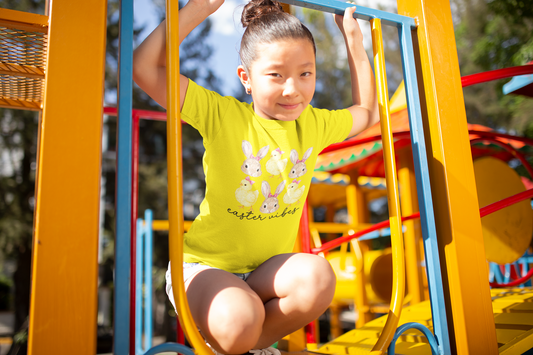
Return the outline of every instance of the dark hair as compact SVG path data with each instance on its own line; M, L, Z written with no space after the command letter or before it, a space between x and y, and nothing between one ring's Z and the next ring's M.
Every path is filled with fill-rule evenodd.
M273 43L277 41L291 39L308 39L310 42L316 55L316 49L314 40L312 35L308 28L301 23L296 17L284 12L280 4L274 0L252 0L244 6L241 18L241 22L246 29L241 40L240 53L241 62L248 72L253 62L257 58L256 48L257 44L264 43Z

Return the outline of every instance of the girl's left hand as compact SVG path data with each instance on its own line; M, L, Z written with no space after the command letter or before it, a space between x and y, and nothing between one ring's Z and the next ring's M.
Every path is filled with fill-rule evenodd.
M353 16L354 12L356 11L356 7L354 6L345 10L344 16L334 14L334 19L338 27L345 37L352 38L358 41L363 41L363 36L358 22Z

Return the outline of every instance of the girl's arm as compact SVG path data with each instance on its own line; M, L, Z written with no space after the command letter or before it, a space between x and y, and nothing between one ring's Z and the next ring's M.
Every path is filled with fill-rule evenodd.
M339 15L335 15L335 20L344 37L347 49L351 78L353 106L348 108L353 118L353 125L349 137L353 136L370 127L379 121L379 117L378 104L374 76L365 50L363 46L363 38L361 30L357 21L353 16L356 8L352 7L345 10L344 17Z
M133 54L133 79L146 93L163 107L166 108L166 19L136 48ZM224 0L190 0L179 12L179 38L180 44L192 30L213 13L223 4ZM188 78L180 74L180 96L181 110L188 86Z

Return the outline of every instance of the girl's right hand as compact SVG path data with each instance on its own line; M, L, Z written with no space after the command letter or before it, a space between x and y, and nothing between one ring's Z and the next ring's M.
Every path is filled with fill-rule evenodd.
M194 5L194 6L197 10L198 11L202 11L206 17L212 14L217 11L224 2L224 0L190 0L188 4Z

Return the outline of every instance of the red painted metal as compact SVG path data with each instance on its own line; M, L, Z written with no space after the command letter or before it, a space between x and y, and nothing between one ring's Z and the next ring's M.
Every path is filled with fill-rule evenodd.
M521 142L527 145L533 146L533 139L505 134L491 131L487 131L469 130L469 134L472 135L477 135L481 137L499 138L504 139L512 140L514 141Z
M462 86L465 87L489 81L503 79L520 75L533 74L533 65L522 65L524 66L519 66L494 70L475 74L464 76L461 79Z
M185 345L185 338L183 330L179 321L179 317L176 317L177 326L176 329L176 335L177 343L184 345Z
M309 344L318 344L317 338L316 323L313 321L305 326L306 339L306 343Z
M344 243L356 238L358 238L368 233L384 228L389 227L390 224L389 219L375 224L368 228L357 232L352 235L344 236L331 241L324 244L320 247L311 249L311 253L316 254L327 251L339 246ZM533 198L533 188L504 199L481 208L480 211L480 217L483 217L504 208L529 198ZM420 212L402 218L402 222L418 218L420 217Z
M302 252L307 253L311 253L310 240L311 239L309 227L309 215L308 200L306 199L303 206L303 210L300 221L300 230L301 244Z
M478 139L473 139L469 142L472 145L479 142L489 142L496 145L509 152L515 157L520 160L520 161L532 179L533 179L533 170L531 166L524 156L513 147L508 144L492 138L476 138Z
M355 146L375 141L381 140L381 135L377 135L373 136L357 139L352 139L348 140L338 143L333 144L325 148L319 155L338 150ZM393 138L398 139L406 138L410 138L410 131L404 131L402 132L396 132L393 134Z
M512 287L517 286L526 282L533 276L533 268L529 270L527 274L519 278L514 280L507 283L502 283L502 284L495 282L491 282L489 283L491 287L497 288L501 288Z

